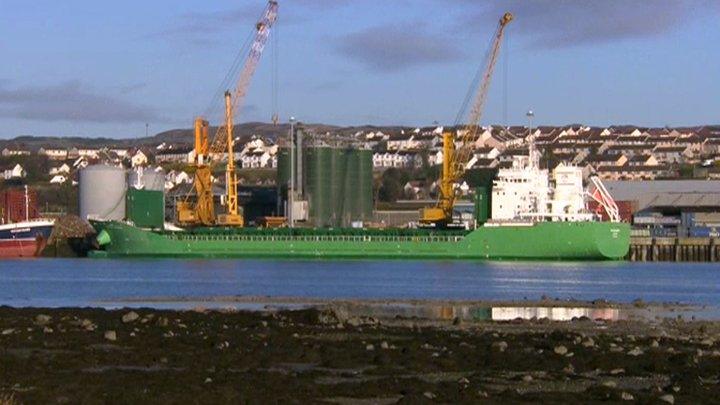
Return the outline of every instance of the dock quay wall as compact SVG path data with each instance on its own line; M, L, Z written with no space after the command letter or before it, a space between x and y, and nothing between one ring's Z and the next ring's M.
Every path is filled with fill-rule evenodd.
M689 237L685 238L669 237L631 237L629 253L626 259L630 261L651 262L718 262L720 259L720 238L705 238Z

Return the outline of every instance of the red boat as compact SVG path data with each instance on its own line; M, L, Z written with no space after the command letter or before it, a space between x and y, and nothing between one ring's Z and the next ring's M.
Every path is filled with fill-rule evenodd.
M25 186L21 188L4 190L0 195L0 253L0 258L34 257L39 255L45 247L53 228L54 220L38 218L37 201L37 194Z
M53 228L54 220L39 219L9 224L0 225L0 258L33 257L37 257L45 247Z

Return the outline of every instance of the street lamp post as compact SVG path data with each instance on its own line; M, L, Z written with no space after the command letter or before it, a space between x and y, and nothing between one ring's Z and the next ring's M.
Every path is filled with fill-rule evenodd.
M537 158L537 154L535 149L534 138L532 130L532 122L535 115L532 109L531 109L525 114L528 119L528 138L527 136L528 144L528 152L530 164L533 167L539 167L539 161Z

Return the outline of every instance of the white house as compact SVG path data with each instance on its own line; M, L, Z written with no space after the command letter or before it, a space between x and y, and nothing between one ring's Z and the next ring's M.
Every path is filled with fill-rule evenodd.
M443 163L444 156L442 150L436 150L438 151L431 152L428 156L428 164L431 166L439 165Z
M57 167L51 168L49 172L49 175L54 176L61 174L69 174L71 169L70 168L67 163L63 163L61 166Z
M58 174L58 175L53 176L50 181L50 184L62 184L66 182L68 180L66 176Z
M238 155L236 152L236 160L239 160L242 168L277 168L277 156L278 146L270 143L259 137L253 137L250 141L245 144L242 150Z
M99 156L100 150L98 149L85 148L81 149L77 149L78 155L80 157L84 157L88 158L97 159Z
M388 152L375 152L373 155L373 168L378 169L393 167L393 159L394 153Z
M192 183L193 179L189 174L183 171L178 172L174 170L172 170L166 174L165 179L165 189L171 189L178 185L183 184L187 184Z
M3 176L4 180L8 180L15 179L25 178L27 174L25 170L20 164L16 164L13 168L10 168L3 171Z
M147 155L140 150L138 150L131 158L131 165L134 169L134 167L144 166L148 164L148 159Z
M156 153L156 158L155 156L156 163L186 162L191 162L194 158L194 148L190 147L175 147L171 146L165 148Z
M500 149L490 146L486 146L475 149L475 156L479 159L496 159L501 153Z
M68 150L66 149L40 148L38 152L39 155L43 155L47 156L50 160L66 160L68 157Z
M120 158L123 158L127 156L128 154L128 150L126 149L109 149L108 152L111 152L115 154Z
M258 149L256 150L250 151L242 155L241 160L242 168L261 168L273 166L271 161L272 157L267 150Z
M15 149L6 148L2 150L1 154L6 157L9 156L26 156L30 155L30 151L25 150Z
M410 134L400 133L391 135L387 141L387 149L393 151L397 151L411 149L416 147L415 134Z
M422 165L422 161L421 157L418 153L410 151L399 151L393 155L393 162L392 167L399 168L417 168Z

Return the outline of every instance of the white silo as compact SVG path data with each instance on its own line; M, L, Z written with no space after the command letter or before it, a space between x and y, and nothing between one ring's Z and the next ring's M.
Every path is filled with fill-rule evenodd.
M160 168L143 168L141 167L129 172L128 179L128 187L139 189L154 191L164 191L165 187L165 172Z
M82 219L118 220L123 220L125 216L126 172L123 168L105 165L92 165L81 170L79 178L79 212Z

